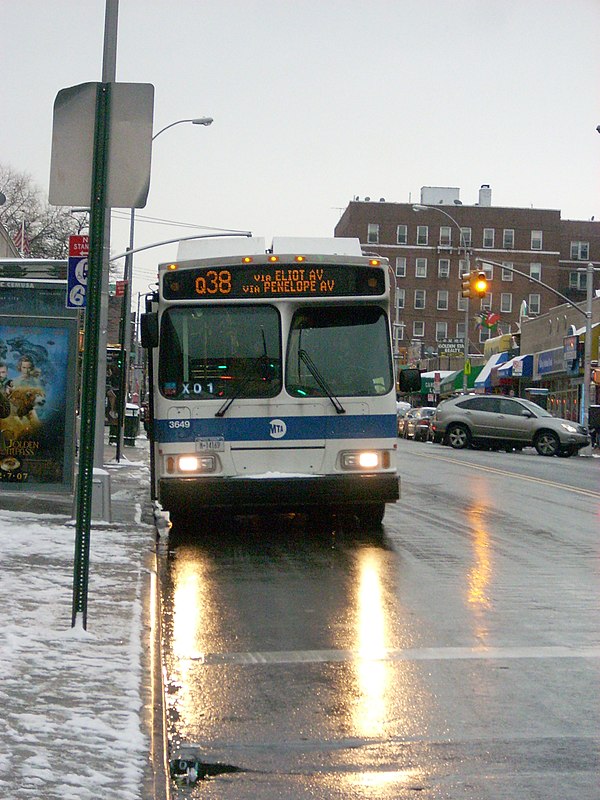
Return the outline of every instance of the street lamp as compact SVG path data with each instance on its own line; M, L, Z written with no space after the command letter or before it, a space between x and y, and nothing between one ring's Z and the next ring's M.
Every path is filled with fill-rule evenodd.
M124 271L124 283L123 312L121 318L121 325L120 336L122 359L120 381L120 400L118 410L116 460L120 461L122 445L127 386L128 382L129 355L131 347L131 328L129 319L131 303L131 285L133 261L135 221L135 208L132 207L130 217L129 250L125 260ZM175 126L188 123L193 125L210 126L213 121L213 117L198 117L200 118L179 119L165 126L152 136L152 142L165 131Z
M152 142L162 133L170 128L183 123L190 123L196 125L209 126L213 123L213 118L209 117L199 117L201 118L183 119L177 120L164 127L152 136Z
M467 267L466 271L470 274L470 256L465 238L461 227L454 217L440 207L421 204L414 204L412 207L414 212L420 212L430 210L436 211L444 215L455 225L459 232L459 251L462 242L464 250ZM469 298L465 297L465 317L464 324L465 328L464 335L464 356L463 379L463 392L467 391L468 386L467 365L469 357Z

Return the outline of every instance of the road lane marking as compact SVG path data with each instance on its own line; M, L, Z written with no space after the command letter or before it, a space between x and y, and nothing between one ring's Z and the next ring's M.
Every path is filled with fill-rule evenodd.
M506 646L502 647L433 647L401 649L389 649L380 657L370 659L357 651L343 650L272 651L258 652L201 653L183 660L195 661L207 666L242 665L274 665L358 662L378 661L382 662L419 661L487 660L544 659L552 658L567 659L600 659L600 646L579 647L557 646Z
M424 458L441 461L455 465L462 465L474 468L481 471L485 471L522 480L543 484L551 487L569 491L593 498L600 499L600 492L580 488L557 482L505 470L495 467L485 466L474 462L464 461L459 461L442 456L426 454L421 454Z

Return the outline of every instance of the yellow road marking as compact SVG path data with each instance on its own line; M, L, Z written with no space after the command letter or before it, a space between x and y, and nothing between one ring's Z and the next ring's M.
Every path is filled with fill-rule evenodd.
M544 479L505 470L499 468L486 466L472 462L464 461L459 461L442 456L434 455L423 453L422 456L430 459L443 461L455 465L463 465L474 468L480 471L486 471L488 472L546 485L550 487L558 488L593 498L600 499L600 492L580 488Z

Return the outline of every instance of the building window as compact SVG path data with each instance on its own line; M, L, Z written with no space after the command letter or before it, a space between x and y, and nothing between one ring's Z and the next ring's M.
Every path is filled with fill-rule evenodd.
M424 321L413 321L413 337L425 337L425 325Z
M448 310L448 290L438 290L437 295L437 310Z
M530 277L534 278L541 281L541 271L542 267L541 263L530 263Z
M450 226L440 226L439 243L440 246L451 246L451 234L452 230Z
M414 293L414 309L424 309L426 300L426 291L422 289L417 289Z
M416 258L415 275L416 278L427 278L427 258Z
M463 322L458 322L456 325L456 338L462 338L464 341L465 335L465 323Z
M459 246L468 248L471 247L472 239L472 230L470 227L460 228L461 232Z
M461 311L465 311L467 306L467 302L468 298L464 297L463 297L461 292L459 292L458 295L457 310Z
M542 244L543 240L542 235L542 231L538 230L532 230L531 235L531 250L542 250Z
M417 226L417 245L428 245L428 226L424 226L420 225L421 226Z
M367 236L367 242L372 244L375 243L379 243L379 224L375 223L368 223Z
M512 313L512 293L501 293L500 310L501 313Z
M492 307L492 293L487 293L481 300L481 309L488 311L491 311Z
M448 338L448 323L444 321L436 321L436 331L435 336L437 341Z
M503 262L503 267L501 273L501 281L513 281L513 274L512 270L513 264L512 262Z
M540 300L540 294L534 293L529 295L528 308L530 314L540 314L540 309L541 305Z
M495 230L492 228L483 228L483 248L494 248L494 240Z
M587 291L587 275L585 271L574 270L569 272L569 289L575 289L581 291Z
M459 278L462 278L463 275L468 273L469 271L469 265L466 259L459 259Z
M570 246L570 256L571 260L589 260L589 243L580 241L571 241Z
M479 269L484 272L488 281L491 281L493 278L493 269L494 269L493 265L485 262L480 264Z
M479 342L482 343L486 341L491 338L491 329L485 327L484 325L479 328Z
M398 225L397 228L396 240L398 244L404 244L404 245L408 243L407 229L407 225Z
M396 297L397 307L402 310L405 306L405 288L396 288Z
M396 271L395 273L397 277L406 277L406 257L396 257L395 263L395 267Z
M515 235L514 229L503 229L503 249L514 249L514 233Z
M450 259L439 259L438 264L438 277L443 278L448 278L450 274Z
M404 338L404 324L397 326L396 331L397 342L398 341L402 341Z

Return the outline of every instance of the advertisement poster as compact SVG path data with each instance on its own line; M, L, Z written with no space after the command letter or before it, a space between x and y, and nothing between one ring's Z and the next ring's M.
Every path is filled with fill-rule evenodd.
M11 490L34 485L38 488L68 489L72 486L73 446L74 393L68 382L69 360L73 352L73 341L76 334L72 321L56 319L26 321L3 317L0 321L0 491L4 488Z

